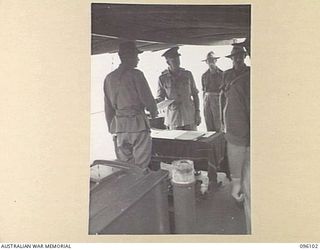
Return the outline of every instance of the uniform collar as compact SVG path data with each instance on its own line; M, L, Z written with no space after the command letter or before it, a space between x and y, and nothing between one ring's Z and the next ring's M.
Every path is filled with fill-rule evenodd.
M181 72L184 71L184 68L179 67L179 69L178 70L174 72L170 71L169 67L165 72L166 73L172 76L176 76L180 75Z
M121 63L118 67L119 70L124 71L134 69L133 67L129 67L126 65Z
M244 67L239 70L236 70L233 66L233 70L237 73L242 73L248 70L249 68L246 64Z
M214 74L219 72L221 70L217 67L211 71L210 68L206 71L210 73L210 74Z

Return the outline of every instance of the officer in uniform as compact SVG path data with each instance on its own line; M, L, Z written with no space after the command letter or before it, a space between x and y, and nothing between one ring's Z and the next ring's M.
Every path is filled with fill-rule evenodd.
M220 117L220 112L219 95L220 89L222 85L222 79L223 71L217 67L216 63L219 57L215 55L216 54L212 51L207 54L207 58L204 60L208 65L209 69L202 75L203 102L204 108L204 114L207 130L208 131L215 131L219 132L221 124Z
M250 67L245 65L244 60L247 53L250 53L250 41L247 40L243 43L239 44L235 44L230 55L228 57L233 60L233 68L225 72L224 79L225 83L224 87L225 105L223 111L224 131L227 142L227 152L230 170L232 177L232 191L231 195L239 202L244 202L244 207L246 219L247 231L249 234L251 231L251 223L250 186ZM243 46L247 47L245 51Z
M251 70L250 69L244 62L244 60L247 54L243 46L234 45L230 54L230 55L226 56L226 57L231 59L233 63L233 67L232 68L227 70L223 73L222 84L221 88L220 89L220 116L223 117L224 110L226 105L226 93L230 87L230 86L234 79L235 79L247 71ZM225 132L225 124L224 119L221 119L221 130Z
M179 47L175 47L166 51L162 56L164 56L169 67L160 75L158 83L157 98L157 103L166 99L174 101L168 107L166 111L164 124L171 130L175 129L184 130L196 130L201 121L199 106L199 102L198 91L195 84L193 76L191 72L180 67L180 55L178 52Z
M112 134L116 134L116 150L119 160L135 164L144 169L148 168L151 158L151 152L152 146L149 122L145 113L145 108L149 111L152 118L156 117L158 113L156 103L152 95L150 88L144 75L140 70L136 69L139 59L138 54L143 53L138 50L134 42L125 42L120 44L118 53L121 63L118 68L106 76L104 83L105 105L105 113L109 131Z

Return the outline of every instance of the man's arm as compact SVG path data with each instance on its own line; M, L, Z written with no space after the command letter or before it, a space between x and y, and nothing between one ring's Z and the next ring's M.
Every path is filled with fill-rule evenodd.
M156 98L156 102L158 103L164 100L165 100L166 93L164 88L163 87L160 77L159 76L158 85L157 94Z
M200 106L199 103L200 103L198 93L193 93L195 94L192 94L193 99L195 108L196 111L200 111L199 106Z
M226 131L230 136L233 140L236 145L244 145L249 142L250 134L250 96L249 79L246 84L245 79L239 80L241 79L237 80L243 82L235 83L233 87L232 85L226 93L228 101L225 111L226 119Z
M136 75L136 77L135 81L136 85L138 94L141 101L145 106L148 111L149 111L152 118L155 118L158 114L158 112L156 102L153 96L148 83L143 73L142 72L138 72L140 73Z
M198 93L199 92L196 87L194 79L192 74L190 71L190 76L191 92L193 99L195 110L195 123L198 127L199 126L201 122L200 109Z
M203 74L201 80L202 85L203 97L204 99L205 91L205 74Z
M198 127L200 125L201 121L200 111L199 106L199 99L198 94L193 94L193 99L195 107L195 123Z
M245 88L240 88L240 83L236 83L236 86L231 86L227 93L227 97L228 99L226 107L226 135L232 144L247 147L245 146L249 146L250 140L250 111L247 106L250 105L249 97L250 97L249 89ZM243 175L245 166L243 163L240 170L240 176L238 176L234 173L230 173L234 175L232 187L232 195L238 202L242 202L244 197L243 194L242 185L244 176Z
M110 130L110 128L111 122L115 115L115 110L114 110L111 102L108 96L107 92L107 78L104 83L104 92L105 98L104 96L105 110L105 116L107 123L109 132L112 133Z

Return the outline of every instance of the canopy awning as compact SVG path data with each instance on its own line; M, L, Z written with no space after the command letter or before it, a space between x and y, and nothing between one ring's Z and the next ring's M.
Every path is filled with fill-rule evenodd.
M250 5L162 5L128 4L110 4L96 3L92 5L92 47L91 54L112 53L117 51L119 42L123 40L135 40L140 50L147 51L159 50L179 45L216 45L231 44L235 39L247 37L250 33L251 16Z

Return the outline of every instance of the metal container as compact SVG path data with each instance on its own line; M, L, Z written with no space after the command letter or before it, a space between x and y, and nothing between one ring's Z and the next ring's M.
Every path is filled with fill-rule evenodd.
M174 205L174 215L175 233L180 234L188 234L195 233L196 213L195 188L195 184L194 169L193 162L189 160L181 160L175 161L173 163L174 168L172 172L173 197Z

